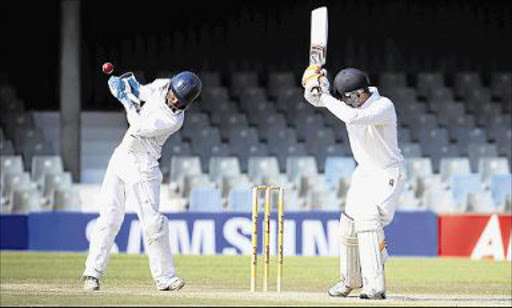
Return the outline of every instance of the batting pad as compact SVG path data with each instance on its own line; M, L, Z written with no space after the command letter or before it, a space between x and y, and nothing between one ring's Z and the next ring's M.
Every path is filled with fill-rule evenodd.
M340 218L340 232L341 236L340 255L340 272L341 280L345 282L345 286L352 288L361 288L362 285L361 268L358 245L358 241L355 229L354 221L343 213Z
M363 280L364 289L365 293L370 294L381 293L385 292L384 262L387 257L387 253L385 249L384 238L384 233L381 227L380 229L364 231L357 233Z

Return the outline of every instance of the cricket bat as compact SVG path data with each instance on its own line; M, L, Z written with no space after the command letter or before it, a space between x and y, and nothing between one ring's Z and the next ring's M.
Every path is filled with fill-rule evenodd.
M323 6L312 10L311 15L310 55L309 64L317 65L321 67L326 63L327 42L328 38L328 14L327 7Z

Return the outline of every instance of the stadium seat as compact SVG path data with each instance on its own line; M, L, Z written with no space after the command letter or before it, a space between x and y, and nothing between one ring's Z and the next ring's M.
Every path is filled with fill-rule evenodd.
M421 144L421 140L424 136L431 135L437 135L437 133L431 133L436 130L440 127L439 126L437 118L434 114L418 114L412 118L412 124L408 126L411 130L411 134L414 141L420 141Z
M316 159L312 156L289 156L286 160L286 174L289 180L293 182L298 180L302 177L307 176L314 176L318 175L318 169Z
M265 89L261 87L247 87L240 90L239 100L242 108L245 111L249 110L251 104L258 104L259 102L266 101L267 99L267 95Z
M387 89L391 90L397 88L402 88L407 87L407 78L405 73L401 72L385 72L379 74L379 78L378 79L379 81L378 85L383 89Z
M407 87L396 87L389 92L389 97L396 106L401 106L399 107L405 106L414 102L417 102L417 94L415 88Z
M164 175L168 175L170 168L170 160L172 156L189 156L193 155L192 150L190 143L181 141L173 142L168 139L166 143L163 144L160 160L159 159L160 165L160 169Z
M248 105L245 111L247 115L249 125L253 126L257 126L261 123L265 123L269 115L277 113L275 106L272 102L261 101L256 103Z
M271 124L265 131L265 137L267 141L268 146L271 153L276 154L271 151L283 144L296 144L298 141L297 133L295 129L286 127L286 126L277 125Z
M230 75L230 84L233 95L239 96L242 90L249 87L257 87L259 84L258 77L256 72L248 71L240 72L235 72Z
M308 192L305 208L309 210L333 211L340 212L342 209L342 205L341 200L336 197L336 191L324 189L313 189L309 194Z
M9 155L10 156L15 155L15 151L14 146L11 140L7 139L2 139L0 142L0 155L5 156L5 155Z
M350 146L340 143L332 143L334 144L329 144L325 146L318 149L312 149L314 150L309 152L314 154L317 162L318 169L320 173L324 173L325 169L326 159L330 157L350 156L351 155L347 150Z
M47 174L63 173L64 171L62 159L60 156L54 155L49 156L35 156L33 157L31 173L32 178L37 184L39 188L42 188L46 173Z
M401 125L405 125L411 128L417 125L416 119L421 115L427 114L427 109L426 104L419 102L412 102L401 106L397 109L398 115L398 123ZM434 125L428 127L437 127L437 119L436 122L433 122Z
M481 79L479 74L475 72L460 72L455 74L455 78L454 85L455 93L457 97L464 99L468 96L468 92L474 89L480 88L482 87L481 83Z
M412 142L411 141L412 137L411 136L411 131L409 128L405 127L399 127L398 130L398 140L399 144Z
M466 112L463 103L457 102L453 102L455 103L450 103L442 104L438 107L437 114L439 120L438 122L440 125L447 126L451 125L452 123L456 123L458 122L462 124L466 124L465 112Z
M407 142L403 143L399 143L399 147L401 150L402 155L406 158L418 158L422 157L422 151L421 146L419 143L413 142Z
M222 157L212 156L209 160L209 173L210 177L213 181L217 183L221 181L225 177L237 176L241 175L241 171L240 164L237 157L233 156Z
M452 192L445 190L436 191L432 190L425 191L424 203L426 208L433 211L437 213L464 213L466 209L464 208L458 208L453 196Z
M481 128L459 127L449 127L448 129L451 140L455 141L459 149L459 152L463 155L468 155L468 150L467 145L471 143L479 144L483 144L487 143L487 137L486 130Z
M466 157L446 157L440 159L440 173L442 181L447 182L452 176L457 175L470 175L471 173L470 160Z
M44 207L53 207L54 203L55 191L60 190L70 189L73 187L73 183L71 173L67 172L60 173L48 173L44 175L44 179L42 187L42 195L44 199Z
M227 139L229 130L234 128L235 127L248 127L249 125L247 117L244 113L233 113L229 114L229 113L224 116L221 117L221 121L219 125L220 133L221 131L221 137L225 139Z
M398 199L397 210L402 211L414 211L425 210L420 201L417 197L416 199L416 194L414 190L410 189L405 189L400 195Z
M447 104L453 103L454 101L454 96L453 92L451 88L437 88L429 91L427 98L429 109L429 110L437 113L439 112L441 107Z
M56 189L54 193L53 204L53 211L64 211L81 212L81 203L80 196L78 192L75 188L71 187L69 188L62 188Z
M304 90L302 88L296 87L294 88L287 88L279 92L277 100L277 104L276 109L281 112L286 112L293 106L297 104L302 104L303 102L303 94Z
M310 130L305 132L305 142L308 148L315 152L320 151L320 149L336 143L335 136L332 128L328 127L322 127L315 128L310 128Z
M481 157L478 162L478 172L482 180L485 184L489 184L490 180L493 175L509 175L511 172L509 164L508 159L504 157Z
M405 160L405 164L408 176L408 185L416 192L418 196L422 195L425 186L424 181L429 178L433 177L433 169L432 162L430 158L422 157L424 158L408 158Z
M469 194L468 199L468 208L467 212L474 213L498 213L501 211L494 202L491 191L482 191L482 192L471 194Z
M228 91L226 87L218 86L213 86L205 84L202 90L201 95L201 101L204 103L201 105L208 105L208 106L213 108L217 103L224 101L228 101L229 99L229 95Z
M6 136L12 139L15 145L17 146L17 143L15 139L17 132L22 132L26 130L33 130L35 127L34 121L32 113L28 112L7 112L0 115L0 124L3 124Z
M179 192L181 196L185 198L189 198L191 191L195 188L215 188L215 183L210 180L208 174L196 174L194 175L188 175L183 177L181 181L179 181Z
M182 180L185 176L202 175L201 162L198 156L171 156L170 171L170 181L177 181Z
M461 156L459 149L456 144L445 144L447 145L442 145L438 147L434 147L430 149L428 154L432 161L434 172L438 171L440 166L440 162L441 158L457 157Z
M4 174L11 173L22 173L24 170L24 165L22 157L19 155L1 155L0 158L0 164L2 177Z
M491 89L492 96L498 98L502 100L508 96L509 98L511 94L512 82L512 73L508 72L492 72L491 75L490 89Z
M198 153L207 152L213 145L217 145L221 144L221 134L218 128L214 127L202 127L198 132L198 134L196 134L190 139L191 147L194 153Z
M293 72L274 72L276 71L268 73L267 87L269 96L273 98L277 97L282 88L291 88L295 87L298 82L295 78Z
M231 190L235 189L239 190L240 189L249 189L253 186L254 186L252 182L250 180L247 174L242 174L222 177L219 186L223 198L228 198Z
M326 158L325 165L325 177L328 185L332 188L336 188L340 185L340 181L343 180L349 183L352 174L356 166L356 161L351 157L331 156Z
M8 206L10 210L11 206L10 206L12 195L12 191L17 188L37 188L35 184L31 182L29 173L25 172L15 173L11 172L11 173L2 174L2 182L1 180L2 186L0 187L1 193L1 203L2 207Z
M468 155L470 162L472 172L477 172L478 168L479 160L484 157L494 157L498 156L498 152L495 144L475 144L471 143L467 145L468 151Z
M465 104L467 111L468 111L472 113L476 113L481 104L488 104L492 101L492 97L491 92L488 88L479 88L475 89L472 89L467 92L465 101L466 105Z
M199 78L200 78L204 88L211 87L216 87L221 86L221 77L219 72L215 71L203 71L198 73Z
M468 204L468 196L471 194L478 194L483 192L484 190L479 176L475 174L470 174L468 175L455 175L450 178L450 186L455 200L458 208L466 208Z
M40 192L37 188L31 187L26 187L24 188L18 187L12 190L12 207L11 213L16 214L25 214L33 212L40 212L43 210L42 205L42 197Z
M430 91L437 88L441 88L445 86L444 77L442 73L432 72L420 72L417 76L417 81L416 85L418 96L423 97L427 97Z
M512 188L512 174L494 174L490 176L490 190L493 200L494 204L503 211L504 213L508 203L509 210L511 206Z
M252 156L248 158L248 167L247 172L249 177L253 182L257 183L261 183L267 180L275 181L279 179L280 175L280 170L278 161L276 156Z
M235 212L246 212L248 213L252 211L252 192L250 188L248 189L233 189L229 192L228 203L228 207L230 211ZM260 207L262 207L261 202L260 203Z
M218 213L224 211L223 203L221 195L220 190L216 188L195 187L191 190L190 195L189 211L194 212L207 212Z
M255 156L269 156L269 151L267 145L264 143L259 142L259 143L252 144L246 147L241 147L237 149L232 149L232 154L238 156L242 172L247 172L249 158ZM236 153L235 150L239 150Z
M228 131L228 137L229 143L235 153L238 152L235 147L247 147L251 145L251 144L255 144L259 142L259 138L258 133L256 128L252 127L230 127Z

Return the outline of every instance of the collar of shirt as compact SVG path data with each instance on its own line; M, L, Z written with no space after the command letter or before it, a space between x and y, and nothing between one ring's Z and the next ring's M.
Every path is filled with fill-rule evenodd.
M371 94L369 98L367 100L363 105L359 107L360 109L364 109L369 107L376 101L380 98L380 95L378 89L375 87L369 87L369 90Z

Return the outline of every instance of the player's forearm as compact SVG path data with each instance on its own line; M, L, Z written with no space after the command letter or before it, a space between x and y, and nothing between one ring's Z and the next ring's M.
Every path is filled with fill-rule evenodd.
M357 112L355 109L348 106L342 102L336 99L329 94L323 94L320 99L322 105L326 107L330 112L345 123L349 124L357 118Z
M322 103L338 118L347 124L368 125L378 125L392 122L394 117L393 118L394 111L390 107L390 105L383 102L380 102L367 108L353 108L336 99L329 94L322 94L321 99Z

